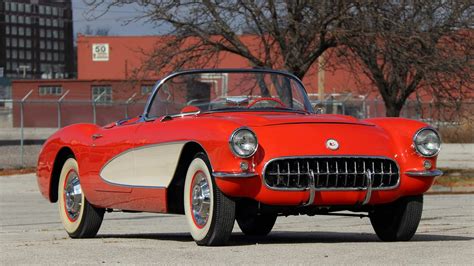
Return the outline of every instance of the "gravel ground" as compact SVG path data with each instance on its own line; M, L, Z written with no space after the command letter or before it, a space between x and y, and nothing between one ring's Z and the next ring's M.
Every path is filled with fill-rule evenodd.
M93 239L70 239L64 231L58 217L56 204L50 204L39 195L34 176L30 175L0 176L0 265L25 264L98 264L106 263L119 264L290 264L372 264L376 265L395 264L459 264L472 265L474 258L474 195L426 195L423 217L416 236L409 242L384 243L377 240L368 220L351 217L319 216L313 217L305 216L279 217L272 233L266 238L245 238L236 226L228 247L198 247L188 233L184 218L176 215L129 213L107 213L104 221L97 237Z
M17 168L22 167L21 158L21 150L20 146L0 146L0 169L4 169ZM42 145L24 145L24 162L23 167L35 167L37 163L38 155L41 149Z

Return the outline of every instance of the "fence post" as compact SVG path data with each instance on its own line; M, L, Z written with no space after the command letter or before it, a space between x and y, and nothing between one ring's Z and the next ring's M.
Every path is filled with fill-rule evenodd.
M21 136L20 136L21 162L21 167L24 167L25 163L24 165L24 103L28 97L32 94L33 90L30 90L22 99L20 102L20 132Z
M126 109L125 118L127 119L129 118L128 109L129 104L133 99L136 95L138 93L133 93L131 97L129 97L125 103L126 105Z
M104 90L101 94L94 99L93 99L92 103L93 113L93 124L96 124L96 103L105 93L105 92Z
M57 104L58 110L58 128L61 128L61 105L62 101L69 92L69 90L67 90L58 100Z

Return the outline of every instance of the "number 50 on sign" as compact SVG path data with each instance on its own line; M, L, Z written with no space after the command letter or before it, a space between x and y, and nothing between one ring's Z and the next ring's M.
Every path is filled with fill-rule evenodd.
M95 61L108 61L109 59L109 44L93 44L92 47L92 60Z

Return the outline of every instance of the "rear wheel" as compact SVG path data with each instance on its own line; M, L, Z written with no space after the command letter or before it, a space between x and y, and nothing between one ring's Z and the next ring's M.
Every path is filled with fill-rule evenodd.
M60 219L67 233L73 238L88 238L93 237L97 234L102 222L104 213L104 209L95 207L90 204L85 197L81 187L77 161L73 158L68 158L65 162L61 170L58 191L58 202Z
M211 173L209 160L204 153L198 153L194 158L190 164L187 171L184 190L184 207L186 219L189 226L190 232L193 238L198 245L205 245L209 246L222 245L226 243L232 232L235 220L235 202L223 194L216 185Z
M264 236L268 235L271 231L274 225L278 215L270 214L251 214L249 215L241 215L237 217L237 221L239 226L241 230L245 235L254 236Z
M414 235L421 219L423 206L423 195L405 197L400 199L393 203L376 207L374 211L369 214L371 223L378 237L383 241L409 241Z

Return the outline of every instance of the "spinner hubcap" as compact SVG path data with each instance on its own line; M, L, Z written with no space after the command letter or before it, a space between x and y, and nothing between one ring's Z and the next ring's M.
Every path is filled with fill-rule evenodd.
M75 221L79 216L82 204L82 191L80 183L78 174L74 171L70 171L66 179L64 190L64 198L66 210L66 214L71 221Z
M209 184L205 174L199 170L194 176L191 186L191 209L193 217L194 223L200 228L204 227L208 220L210 209L211 201L211 197Z

